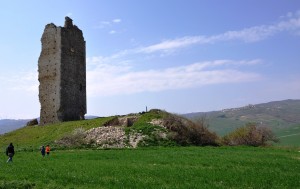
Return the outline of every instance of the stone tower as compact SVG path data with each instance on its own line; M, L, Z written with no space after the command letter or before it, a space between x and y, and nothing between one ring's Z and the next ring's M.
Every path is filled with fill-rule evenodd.
M41 39L42 49L38 62L38 70L39 74L38 78L40 83L39 88L39 100L41 105L40 116L40 125L42 125L59 122L84 119L84 115L86 114L86 52L85 41L82 32L77 26L72 24L72 19L66 16L64 27L58 27L52 23L46 25Z

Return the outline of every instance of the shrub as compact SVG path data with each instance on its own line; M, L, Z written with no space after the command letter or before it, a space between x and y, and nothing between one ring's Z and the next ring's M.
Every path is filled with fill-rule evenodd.
M218 137L215 133L209 131L206 124L205 119L200 119L195 122L193 122L185 118L175 115L169 114L163 118L163 124L167 129L173 133L173 134L168 135L179 144L182 145L193 145L202 146L211 145L216 146L218 145L217 141Z
M72 133L67 135L60 139L61 140L56 141L56 145L57 144L62 147L80 147L84 145L85 145L85 143L84 139L86 135L85 130L84 128L80 127L81 128L76 128Z
M258 126L254 123L249 123L245 126L239 128L234 131L223 137L223 141L222 139L223 144L233 146L239 145L256 146L264 146L268 144L268 142L278 142L278 140L271 130L270 128L266 127Z

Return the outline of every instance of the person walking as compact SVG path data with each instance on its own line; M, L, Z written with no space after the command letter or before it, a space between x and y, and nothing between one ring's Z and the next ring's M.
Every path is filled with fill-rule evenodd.
M45 150L47 155L48 157L50 153L50 147L51 146L47 145Z
M12 162L12 159L15 153L13 144L11 142L8 147L6 149L6 154L9 158L8 157L7 163L10 162Z
M45 157L45 149L44 144L40 149L40 151L42 155L42 157Z

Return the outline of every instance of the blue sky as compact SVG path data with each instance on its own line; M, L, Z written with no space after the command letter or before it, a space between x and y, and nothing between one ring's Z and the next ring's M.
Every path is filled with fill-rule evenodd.
M105 116L144 111L146 106L150 109L157 108L176 113L183 113L214 110L285 99L300 99L300 0L243 0L230 0L226 1L212 0L153 0L149 1L129 0L97 0L33 1L0 0L0 68L0 119L9 118L33 118L39 116L40 106L38 98L37 62L41 49L40 39L46 24L53 23L63 27L65 15L71 17L73 21L83 32L86 42L87 64L87 115Z

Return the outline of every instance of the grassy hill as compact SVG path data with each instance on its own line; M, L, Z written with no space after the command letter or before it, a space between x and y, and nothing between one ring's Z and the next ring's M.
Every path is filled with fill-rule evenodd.
M0 146L3 150L11 141L18 150L38 150L40 146L49 144L53 147L64 148L82 148L86 147L105 148L122 148L142 146L159 146L182 145L196 145L200 146L209 145L217 145L217 136L208 130L200 124L196 124L185 118L159 110L151 110L146 113L99 118L88 120L64 122L55 124L51 124L43 126L27 126L5 134L0 136Z
M280 143L279 143L275 145L284 146L300 146L300 124L298 124L293 126L281 129L277 129L275 132L276 136L278 136Z
M286 100L282 101L277 101L266 103L254 105L249 105L242 107L238 108L226 109L220 111L206 112L202 112L187 114L183 115L191 119L198 119L201 117L206 117L209 123L209 129L213 131L222 136L250 122L254 122L259 125L266 126L270 127L273 131L281 140L281 144L286 145L296 145L300 146L300 135L296 135L299 133L300 117L300 100Z
M68 134L72 133L76 128L82 128L87 130L92 128L101 126L107 121L111 119L111 117L104 118L98 118L89 120L75 121L65 122L54 124L43 126L26 126L0 136L0 146L3 150L10 142L13 142L16 148L37 149L42 145L51 144L56 140L57 140Z

